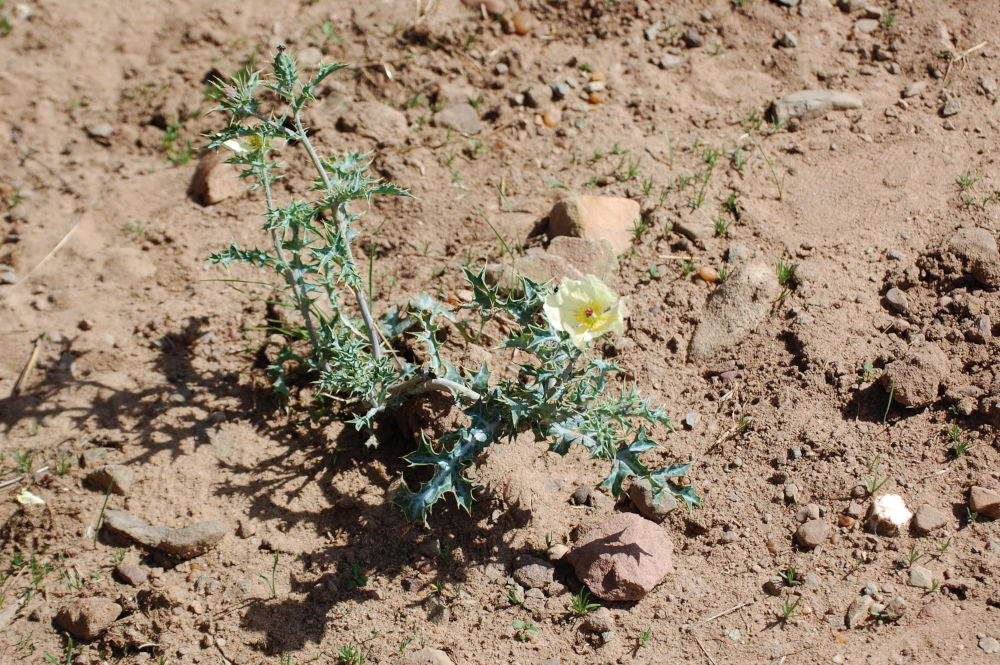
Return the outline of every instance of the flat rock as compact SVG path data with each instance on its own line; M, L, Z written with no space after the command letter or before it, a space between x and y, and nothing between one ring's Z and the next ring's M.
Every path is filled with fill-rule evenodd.
M868 595L863 595L856 598L849 607L845 619L845 625L849 628L853 628L862 624L868 619L870 609L874 603L874 599Z
M427 647L407 654L395 661L396 665L454 665L452 661L444 651Z
M641 599L674 570L672 563L672 543L666 532L656 523L631 513L622 513L613 516L585 535L573 546L567 557L581 582L587 585L595 596L607 601L625 601Z
M126 537L142 545L184 558L191 558L207 552L219 542L227 531L222 525L214 521L199 522L182 528L174 528L151 525L126 513L113 510L106 510L104 519L103 528L114 534Z
M891 391L895 402L907 407L920 408L930 405L937 399L940 385L950 371L950 364L944 352L934 343L925 343L909 349L902 358L888 364L881 378L882 385L887 392Z
M621 254L627 251L631 246L636 221L640 219L640 207L638 202L626 198L582 195L566 198L556 203L549 214L549 233L551 237L568 236L608 241L615 254Z
M405 114L394 108L378 102L359 102L346 110L337 123L338 130L353 133L373 140L383 145L398 146L405 142L409 132Z
M100 636L118 617L122 611L122 607L109 599L100 597L75 599L59 609L54 619L56 625L65 630L75 637L82 640L92 640Z
M702 207L689 212L683 217L674 223L674 230L689 239L701 248L705 248L705 243L715 235L715 230L714 223L708 213Z
M129 494L134 478L134 473L127 465L111 464L92 470L86 477L87 484L106 492L110 486L113 493L124 496Z
M489 284L499 286L502 291L509 292L520 292L519 276L540 284L551 281L558 282L565 278L579 280L583 278L583 273L563 257L549 254L540 248L531 248L524 256L518 257L512 264L488 264L485 268L485 278Z
M830 526L825 521L818 519L812 519L802 524L796 531L796 539L801 547L810 549L821 545L825 540L830 530Z
M528 555L524 555L518 558L515 569L512 576L517 583L526 588L544 588L554 580L554 568L552 564Z
M886 301L893 310L900 313L906 313L909 309L909 303L905 292L896 287L892 287L887 292L885 296Z
M465 103L450 105L435 114L432 119L434 125L451 129L466 135L473 135L482 131L483 127L476 110L471 104Z
M149 573L147 569L141 566L133 564L119 564L115 569L115 574L118 579L133 586L140 586L148 579Z
M689 359L695 362L707 360L716 354L733 346L750 334L765 318L779 295L780 289L774 268L766 263L758 261L737 268L707 299L703 316L696 329L690 346Z
M979 648L987 654L994 654L1000 652L1000 641L991 636L984 636L979 639L978 644Z
M912 565L909 570L909 577L908 582L910 586L926 589L933 589L933 576L930 570L920 565Z
M617 275L619 268L619 263L616 255L609 242L604 239L597 240L565 236L554 236L546 250L546 254L563 258L583 274L592 274L607 281Z
M927 503L924 503L918 508L911 524L914 531L919 534L927 534L944 526L948 521L948 515Z
M110 452L108 448L104 447L97 447L84 450L80 457L81 466L88 469L96 469L107 462Z
M1000 494L992 490L979 486L973 486L970 491L969 505L970 509L981 515L993 518L1000 518Z
M601 607L587 614L582 626L587 630L594 633L603 633L614 630L615 626L614 618L610 610L605 607Z
M240 171L236 165L225 163L223 158L216 150L205 153L200 159L190 184L189 191L192 198L204 205L213 205L225 200L240 196L247 190L246 182L240 179Z
M824 115L831 111L854 109L863 107L861 99L849 93L829 90L813 89L794 92L772 103L771 114L778 123L786 123L793 118L801 120L806 120Z
M917 81L909 84L904 88L901 94L902 98L908 98L921 95L926 90L929 85L929 81Z
M654 496L651 485L647 479L638 479L629 486L628 495L636 509L646 518L658 523L662 522L678 505L673 495L667 491L662 492L658 500L654 500Z
M865 34L874 32L878 30L880 26L879 20L872 18L863 18L856 21L852 29L857 33Z
M970 227L962 227L949 240L947 244L947 250L953 253L962 261L964 269L969 273L979 282L990 289L1000 289L1000 252L995 238L991 232L985 229Z

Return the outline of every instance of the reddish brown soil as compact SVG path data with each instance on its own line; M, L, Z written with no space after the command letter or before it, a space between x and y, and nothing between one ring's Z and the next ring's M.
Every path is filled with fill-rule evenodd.
M104 637L83 645L81 663L279 663L334 662L341 645L360 644L371 662L388 663L423 644L447 651L455 663L995 663L979 640L1000 635L998 523L966 518L968 487L998 483L997 432L976 409L951 411L946 389L1000 386L998 342L968 343L963 332L978 313L1000 323L1000 297L942 267L938 249L962 224L1000 231L1000 201L980 201L1000 188L1000 106L979 81L1000 78L1000 17L993 2L878 2L894 19L868 35L851 32L861 17L807 2L801 11L766 2L531 1L541 31L521 37L449 0L419 19L412 3L275 2L30 3L30 18L6 2L11 31L0 39L0 195L0 262L13 268L17 283L0 285L0 481L16 477L16 455L30 450L35 470L102 445L137 475L128 497L111 496L109 505L160 525L218 519L230 532L213 552L180 564L135 547L126 559L153 569L156 578L135 589L112 578L114 543L90 540L105 494L83 484L84 469L39 477L33 488L48 508L24 511L14 500L19 484L1 489L0 663L65 662L66 644L52 617L72 597L104 596L124 605L124 616ZM582 629L569 604L579 585L563 563L549 595L510 605L507 582L515 557L570 540L576 526L629 506L600 496L593 507L570 504L574 488L599 483L605 468L576 452L563 459L528 438L492 449L474 473L480 486L471 518L449 504L437 507L429 529L409 525L388 501L412 443L387 423L377 450L339 422L311 425L281 412L266 384L268 287L228 283L204 259L234 238L246 246L262 242L259 192L204 207L186 194L198 159L174 166L166 159L165 129L179 125L179 147L220 126L205 95L206 80L236 71L251 55L264 64L279 43L350 62L308 119L323 150L373 150L376 172L415 193L416 199L377 201L360 226L362 248L376 242L375 296L379 310L412 293L459 298L462 263L499 260L500 247L477 207L508 237L544 244L534 229L565 191L627 196L639 200L654 222L621 260L620 290L632 298L626 339L610 345L629 378L677 419L700 412L697 427L668 435L653 460L690 459L703 508L668 518L677 572L639 603L612 604L617 634L608 644ZM694 252L694 264L720 267L733 241L772 264L783 256L800 265L798 285L751 336L720 358L739 363L743 378L725 384L685 357L709 287L685 277L678 261L660 263L658 280L646 271L680 239L665 227L686 215L694 184L658 205L660 187L703 168L704 145L730 150L747 145L742 173L723 156L705 193L711 215L734 190L743 211L733 239L715 237ZM877 454L886 485L914 510L925 501L949 513L949 524L930 536L879 537L837 522ZM761 139L785 188L780 201L768 166L747 142L740 122L788 92L817 86L854 92L864 108L829 114ZM888 393L873 379L919 335L936 338L953 365L941 398L926 409L887 408ZM591 104L570 91L555 129L509 99L535 83L587 77L583 63L607 78L602 104ZM469 85L486 128L473 142L429 123L437 85ZM901 620L845 629L844 613L869 581L908 604ZM336 122L338 104L383 103L406 114L409 129L380 135ZM834 527L832 541L808 553L795 548L796 511L811 502ZM763 584L789 565L810 578L789 621ZM912 264L919 267L905 333L882 298ZM912 549L935 576L966 580L928 592L907 585L906 556ZM506 356L467 344L452 330L448 349L466 364L504 365ZM700 31L704 47L676 50L680 65L658 68L671 32ZM18 553L52 565L23 607L6 612L32 589L28 567L14 565ZM11 392L41 333L34 370L17 396ZM519 641L512 623L529 619L540 629L534 641ZM952 422L970 443L964 456L949 454ZM403 586L407 577L442 584L443 594ZM924 93L897 104L904 86L926 80ZM531 511L526 525L507 510L526 497ZM877 41L900 69L867 58ZM675 23L651 43L643 31L657 21ZM615 167L636 159L640 174L622 181ZM350 588L355 563L369 577L365 587ZM786 29L798 38L796 49L774 46ZM961 102L958 115L940 117L947 97ZM303 192L305 169L280 193ZM266 584L279 550L274 598ZM783 495L789 482L799 489L794 505ZM229 276L267 280L248 269ZM513 211L496 194L501 184Z

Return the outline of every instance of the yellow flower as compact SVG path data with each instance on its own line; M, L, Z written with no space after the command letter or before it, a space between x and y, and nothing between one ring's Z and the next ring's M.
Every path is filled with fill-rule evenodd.
M622 335L624 331L624 307L626 298L621 298L601 280L593 275L587 275L581 280L564 279L557 290L546 298L543 308L544 313L553 327L569 334L574 345L581 350L589 342L609 331Z
M261 135L247 135L242 141L235 139L228 140L222 143L222 146L237 154L241 154L262 149L266 145Z

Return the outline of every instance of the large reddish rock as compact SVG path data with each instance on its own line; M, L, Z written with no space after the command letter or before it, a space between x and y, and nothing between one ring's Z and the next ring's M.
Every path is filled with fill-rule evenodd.
M937 400L940 385L950 371L949 359L938 346L932 343L926 343L910 348L903 357L888 364L881 378L882 385L887 392L892 392L892 400L907 407L921 408L929 405Z
M613 516L582 537L567 554L567 558L574 567L577 577L599 598L609 601L630 601L642 599L669 574L674 572L672 561L672 542L663 528L653 522L633 513L624 513Z
M118 617L122 611L122 607L116 603L106 598L94 597L74 600L61 608L56 615L54 620L57 626L65 630L75 637L82 640L91 640L102 634Z
M618 197L594 196L581 195L567 198L557 202L550 212L549 221L549 235L552 237L565 235L596 240L607 239L616 255L630 250L636 223L640 218L640 208L639 203L630 199Z

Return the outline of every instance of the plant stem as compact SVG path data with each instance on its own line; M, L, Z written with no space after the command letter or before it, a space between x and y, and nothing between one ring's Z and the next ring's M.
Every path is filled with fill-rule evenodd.
M471 402L477 401L482 398L479 393L463 385L445 378L427 378L423 376L417 376L403 382L395 384L387 389L390 394L396 394L403 393L407 395L423 394L430 392L449 391L457 395L466 401Z
M354 286L349 285L357 300L366 328L373 355L376 360L380 360L383 356L383 352L368 303L361 291ZM297 108L294 113L294 121L299 140L301 141L321 178L328 196L334 196L333 188L322 162L308 138L300 119L300 112ZM357 270L352 251L348 246L345 258L352 273L356 274ZM339 230L342 236L346 237L346 231L343 220L338 220Z

